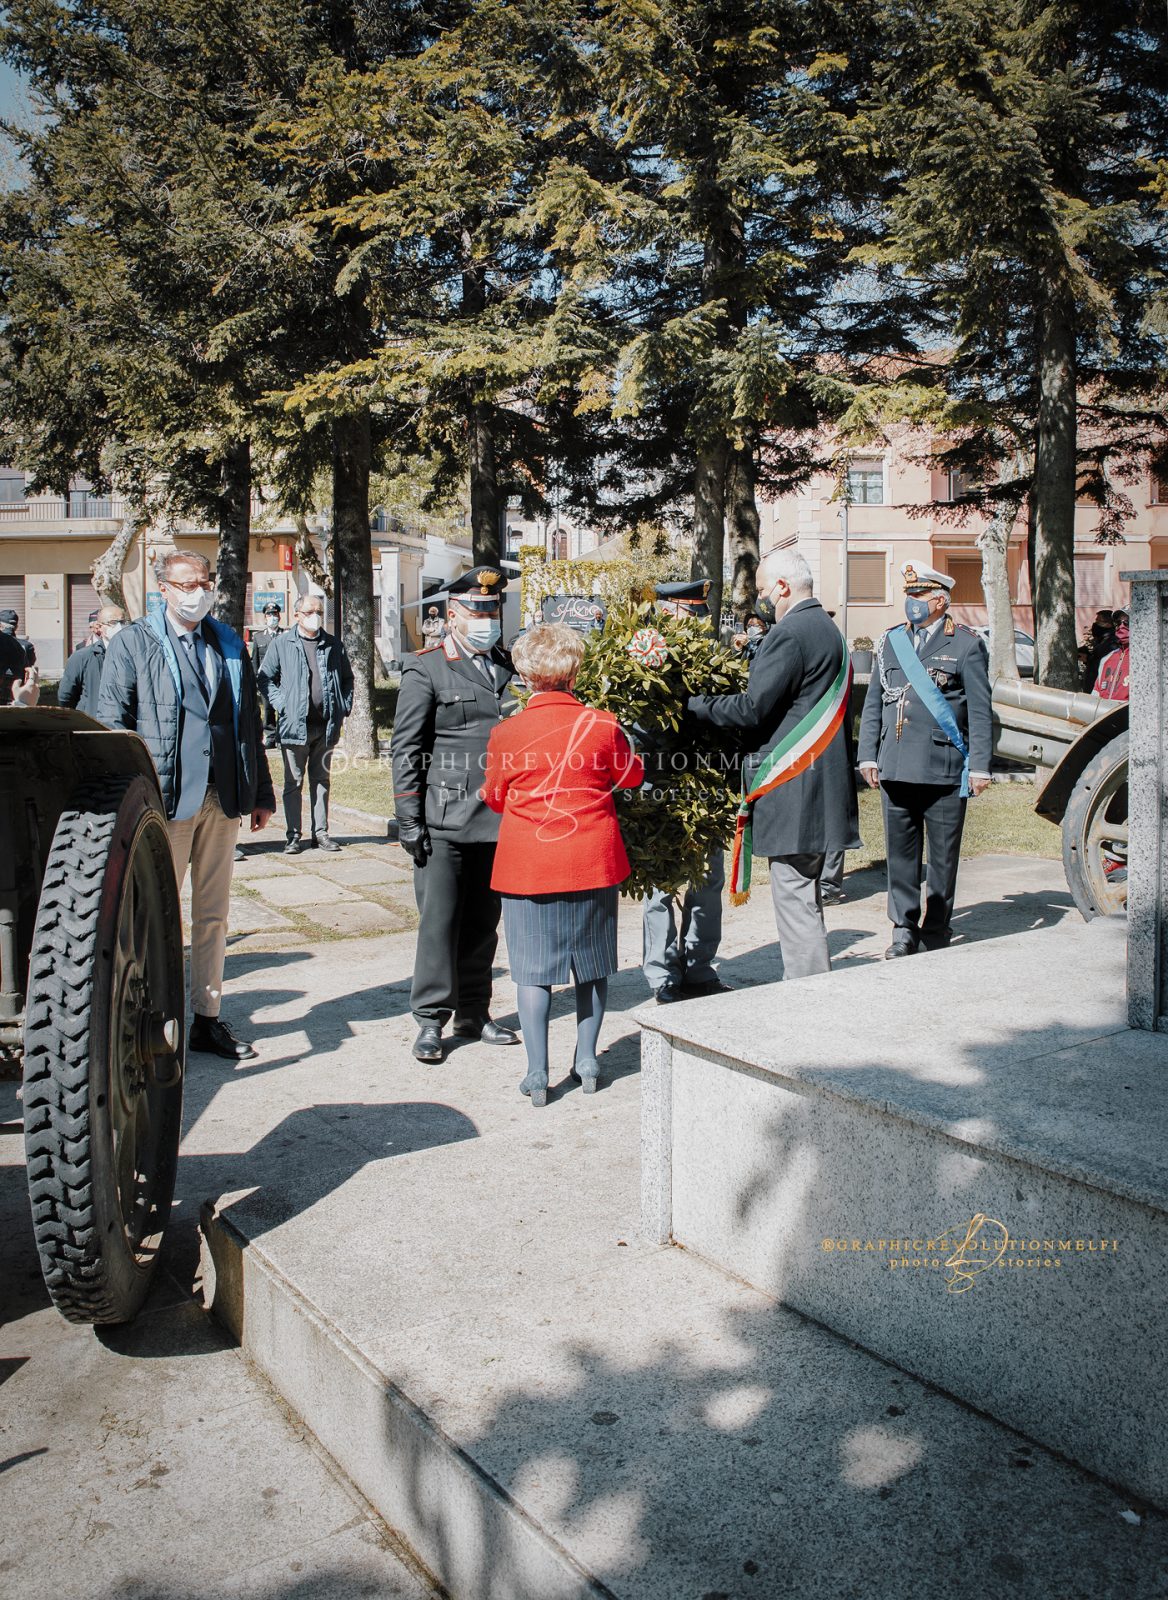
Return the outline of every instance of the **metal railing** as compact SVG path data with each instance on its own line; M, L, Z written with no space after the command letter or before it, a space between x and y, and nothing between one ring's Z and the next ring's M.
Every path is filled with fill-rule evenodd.
M84 492L73 492L67 497L42 497L13 501L0 501L0 524L19 521L67 521L87 519L119 520L125 515L126 503L121 497L91 495Z

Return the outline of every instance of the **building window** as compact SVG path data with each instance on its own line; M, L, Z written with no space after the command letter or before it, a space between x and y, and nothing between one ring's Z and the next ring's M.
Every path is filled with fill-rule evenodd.
M1153 473L1151 479L1151 503L1155 505L1168 505L1168 473Z
M848 468L848 503L859 505L880 505L885 503L884 480L884 465L880 459L854 459Z
M22 502L25 497L25 477L23 473L0 472L0 503L12 504Z
M949 557L947 564L949 574L955 581L949 596L952 604L981 606L985 604L985 597L981 582L982 564L980 557Z
M885 604L887 599L886 585L887 559L885 552L875 553L864 552L848 554L848 594L849 604Z
M974 474L960 469L954 469L949 472L949 501L957 501L970 494L979 490L981 486Z

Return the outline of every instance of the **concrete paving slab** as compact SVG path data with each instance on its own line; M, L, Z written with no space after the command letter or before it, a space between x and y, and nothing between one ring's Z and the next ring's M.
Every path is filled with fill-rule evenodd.
M317 925L343 935L354 936L399 931L410 924L406 915L371 900L355 901L355 896L352 902L339 906L313 905L307 913Z
M250 896L232 895L229 904L229 934L239 934L273 930L294 931L294 926L288 918Z
M588 1101L568 1085L538 1114L516 1094L522 1053L476 1045L452 1049L440 1068L423 1068L409 1057L411 935L317 950L302 1018L313 1052L265 1059L246 1088L243 1073L218 1077L212 1100L239 1131L260 1114L265 1084L283 1105L310 1103L332 1139L352 1137L354 1166L326 1185L314 1176L311 1139L286 1152L278 1176L229 1205L210 1231L212 1294L257 1361L360 1486L458 1596L504 1600L602 1594L636 1600L735 1597L916 1600L995 1593L1063 1600L1159 1599L1168 1578L1168 1533L1155 1513L1124 1521L1129 1502L1084 1473L680 1251L652 1249L638 1238L638 1053L633 1013L644 998L638 908L625 907L605 1038L603 1092ZM1065 914L1054 866L1007 860L963 867L970 944L989 927L1028 925ZM742 991L723 1003L758 1027L749 984L773 976L778 960L768 908L759 896L741 913L727 911L722 973ZM833 944L853 962L876 959L887 939L880 882L869 899L829 911ZM273 974L256 961L232 972L232 1006L261 1018ZM566 994L552 1013L553 1081L570 1065L573 1018ZM294 964L277 977L272 1026L292 1025L300 977ZM500 971L494 1014L507 1015L515 989ZM193 1131L189 1159L215 1135L202 1121ZM1013 925L995 911L998 894L1012 896Z
M291 876L261 880L256 886L257 890L269 903L303 909L307 916L324 906L357 901L360 897L344 887L312 872L301 872Z
M339 857L326 857L314 861L313 871L331 881L360 889L377 885L408 886L412 895L412 872L407 870L409 863L400 850L382 846L377 849L348 849Z

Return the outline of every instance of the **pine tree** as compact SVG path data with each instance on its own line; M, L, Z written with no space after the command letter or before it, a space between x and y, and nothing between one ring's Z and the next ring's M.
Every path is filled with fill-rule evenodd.
M1074 602L1075 498L1086 488L1101 505L1100 537L1115 538L1130 506L1113 479L1134 476L1167 434L1158 385L1165 347L1145 320L1147 295L1164 274L1166 235L1146 187L1151 161L1168 132L1168 76L1164 72L1164 9L1136 0L1107 7L1028 0L915 0L866 9L875 45L878 109L858 119L882 150L888 229L866 260L885 275L886 301L867 321L886 327L891 305L899 319L888 349L925 355L955 403L951 417L964 432L952 461L974 463L990 481L982 502L1000 509L1023 488L1030 496L1038 675L1042 682L1070 688L1078 683ZM1034 463L1024 486L1010 466L1020 453Z

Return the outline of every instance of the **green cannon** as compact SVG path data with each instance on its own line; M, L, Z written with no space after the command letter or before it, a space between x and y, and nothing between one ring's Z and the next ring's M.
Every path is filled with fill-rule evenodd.
M1128 808L1128 703L1104 700L1092 694L1047 688L1025 680L998 679L993 688L995 754L1038 767L1042 781L1035 810L1062 828L1064 869L1071 894L1084 917L1116 914L1125 910L1127 895Z
M156 1263L173 1196L180 1138L185 1016L183 948L179 898L157 777L145 744L133 733L109 730L83 714L53 709L0 708L0 1063L22 1064L25 1141L33 1227L45 1282L57 1310L73 1322L109 1324L130 1320L142 1304Z

